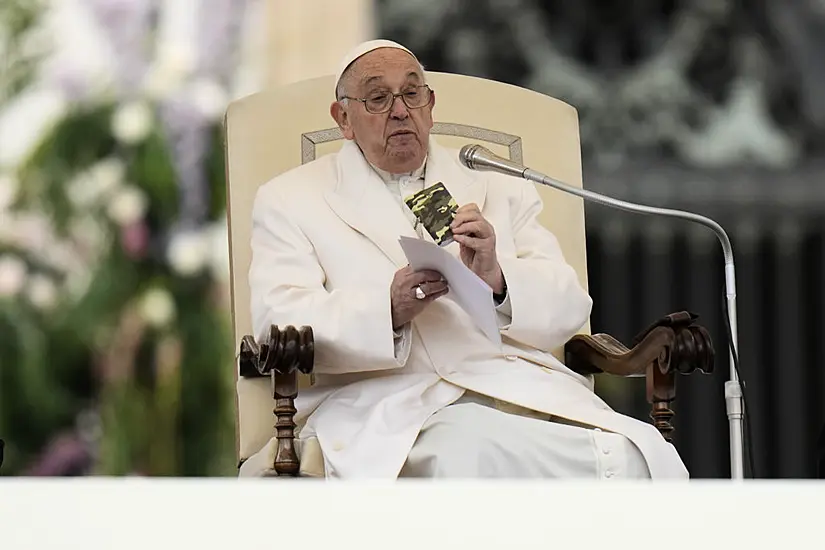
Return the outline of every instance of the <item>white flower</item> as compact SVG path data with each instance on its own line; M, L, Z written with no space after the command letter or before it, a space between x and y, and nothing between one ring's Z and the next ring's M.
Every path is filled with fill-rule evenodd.
M126 166L120 159L112 157L100 161L87 170L74 177L67 185L66 192L69 200L77 209L86 209L94 204L107 194L121 185L125 178Z
M85 256L98 252L106 246L108 234L107 227L100 222L100 220L89 216L80 215L74 218L69 222L68 233L71 239L76 246L83 251Z
M159 100L171 95L181 87L185 78L185 73L174 73L167 68L160 66L155 66L148 72L143 85L145 92L149 97Z
M91 167L90 171L91 175L98 183L104 193L115 187L124 181L126 170L126 165L122 160L116 157L109 157L100 161Z
M30 300L36 307L44 310L51 309L57 300L57 293L55 285L49 278L42 275L38 275L31 278L28 283L27 293Z
M112 121L112 131L116 139L125 144L130 145L138 143L145 139L149 134L153 125L153 112L149 104L144 101L137 100L123 104L115 111Z
M130 186L119 190L110 200L107 211L109 217L117 224L121 226L128 226L142 219L147 209L148 201L145 194L140 189Z
M209 260L210 252L210 244L208 238L205 234L198 232L186 232L177 234L171 238L167 251L167 260L174 271L181 275L186 276L192 275L203 269Z
M21 55L25 59L35 59L39 57L44 57L53 52L55 44L55 37L49 31L48 27L42 23L31 28L21 36L20 41L18 45Z
M55 238L50 218L42 212L19 212L4 215L1 225L0 235L7 242L34 254L42 254L48 244Z
M82 269L89 269L87 264L84 260L84 251L79 249L70 242L56 240L47 245L42 254L42 258L47 265L63 273L68 273Z
M120 67L116 49L107 35L110 30L129 35L124 29L105 28L95 16L96 8L91 5L97 3L84 0L63 0L58 2L45 2L43 7L49 6L43 15L45 29L49 34L53 45L51 57L45 60L46 70L59 68L73 74L72 79L88 91L92 88L100 89L114 83Z
M96 187L88 172L81 172L73 177L66 184L66 196L70 203L76 208L82 210L92 205L95 201L97 197Z
M147 73L143 85L144 91L151 97L155 99L161 99L172 94L181 88L188 77L194 63L188 50L178 47L166 45L162 50L158 60Z
M210 79L201 79L192 84L191 91L192 100L197 109L206 117L211 120L216 120L222 117L225 111L229 101L229 97L227 91L221 87L218 83Z
M174 319L176 312L175 304L171 295L166 289L160 288L152 288L144 293L140 300L139 307L139 311L142 317L151 325L155 327L162 327L167 325Z
M0 297L8 297L17 295L23 287L26 279L27 271L26 265L19 258L8 256L0 257Z
M102 436L102 423L100 415L94 410L87 409L79 413L76 418L76 425L77 431L81 438L86 442L93 443L99 441Z
M19 182L11 175L4 174L0 176L0 213L1 213L8 209L15 200L19 187Z
M66 294L71 300L76 301L80 300L90 288L92 281L92 272L88 269L74 269L69 272L64 284L64 287Z
M68 111L68 102L59 90L42 87L32 87L9 101L0 112L0 167L14 168L25 162L44 137Z

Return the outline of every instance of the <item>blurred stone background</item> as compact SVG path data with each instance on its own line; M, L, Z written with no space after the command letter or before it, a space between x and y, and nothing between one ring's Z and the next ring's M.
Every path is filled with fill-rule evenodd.
M380 34L409 44L429 69L472 74L523 86L566 100L580 111L585 183L586 188L643 203L688 209L713 217L726 228L734 243L738 274L740 361L750 409L756 474L761 477L812 477L815 473L815 444L823 419L823 269L825 189L822 184L825 102L820 91L825 79L825 3L815 0L737 2L722 0L607 2L541 2L534 0L436 2L378 1ZM729 375L723 313L724 283L720 247L708 230L587 206L589 275L594 299L593 330L613 333L626 342L649 323L673 310L687 309L698 313L713 333L719 358L714 375L679 380L675 442L694 477L729 477L728 431L722 388ZM600 391L618 409L641 418L648 413L641 381L601 381Z
M732 237L737 262L741 374L746 384L756 471L758 477L814 478L816 439L825 419L823 361L825 187L821 184L825 133L825 3L821 0L639 0L632 2L505 0L174 0L6 0L0 10L0 432L6 444L3 475L234 475L233 344L229 328L221 118L228 101L259 90L334 71L343 50L372 36L396 39L416 51L427 69L483 76L533 89L570 102L580 113L585 187L638 202L693 210L717 219ZM705 229L586 206L593 331L612 333L627 343L653 320L682 308L698 313L713 334L718 356L715 374L679 379L675 442L694 477L729 477L728 437L722 387L729 375L723 313L724 287L719 243ZM598 391L618 410L644 419L648 414L643 381L598 380Z

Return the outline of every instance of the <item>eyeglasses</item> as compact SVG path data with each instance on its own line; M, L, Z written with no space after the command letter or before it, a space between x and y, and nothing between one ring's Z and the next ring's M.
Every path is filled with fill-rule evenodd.
M392 107L395 101L396 97L400 97L408 109L416 109L421 108L429 104L432 91L428 85L422 85L409 88L399 93L376 92L365 98L359 98L343 96L342 99L348 99L358 101L363 103L368 113L375 114L382 114L388 112Z

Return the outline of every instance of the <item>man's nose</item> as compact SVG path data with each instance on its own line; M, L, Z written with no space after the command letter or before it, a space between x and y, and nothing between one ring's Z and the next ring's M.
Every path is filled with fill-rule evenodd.
M395 96L393 100L392 106L390 112L391 116L396 119L406 119L409 115L409 111L406 105L402 100L401 96Z

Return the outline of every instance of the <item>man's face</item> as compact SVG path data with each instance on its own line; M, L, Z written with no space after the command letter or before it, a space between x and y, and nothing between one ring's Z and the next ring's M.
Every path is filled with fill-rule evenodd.
M391 173L401 173L415 170L423 163L428 147L429 133L433 125L432 114L435 94L429 104L421 108L409 109L400 97L396 97L388 113L374 114L367 111L364 103L349 99L345 107L341 102L333 102L330 112L340 127L346 139L354 140L369 161L378 167ZM356 60L346 72L342 80L346 97L369 98L381 94L400 93L424 84L421 68L414 58L402 50L391 48L381 48L368 53Z

